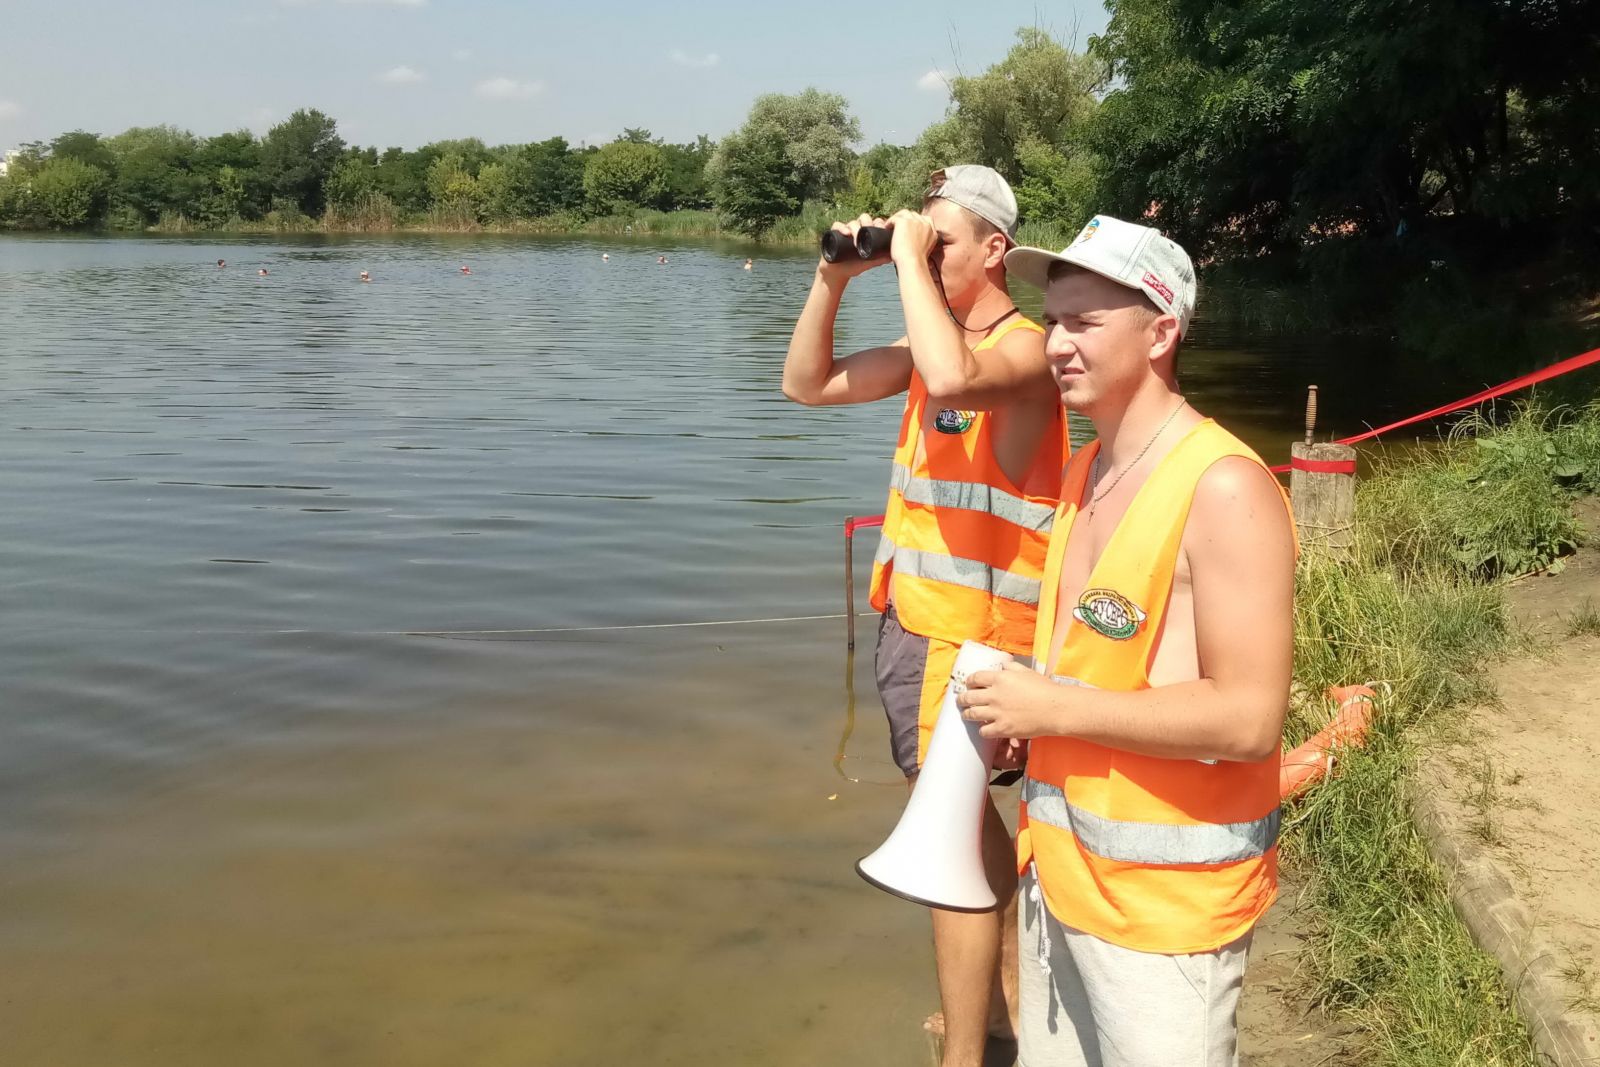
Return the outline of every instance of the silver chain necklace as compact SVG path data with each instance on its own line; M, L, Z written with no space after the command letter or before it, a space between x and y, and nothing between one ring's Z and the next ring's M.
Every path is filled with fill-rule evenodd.
M1131 469L1136 466L1187 403L1186 398L1180 398L1180 402L1172 411L1134 459L1126 465L1106 489L1092 495L1087 515L1092 519L1098 504L1103 498L1111 493ZM1091 472L1094 484L1098 484L1100 480L1100 463L1102 452L1097 450L1092 466Z

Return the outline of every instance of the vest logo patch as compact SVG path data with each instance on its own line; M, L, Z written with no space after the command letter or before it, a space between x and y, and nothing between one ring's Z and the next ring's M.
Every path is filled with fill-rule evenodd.
M1139 630L1147 618L1146 613L1125 596L1111 589L1097 588L1085 590L1073 612L1073 617L1104 637L1119 641L1131 639Z
M977 413L976 411L945 408L938 412L934 421L935 428L939 433L956 435L964 433L972 426Z

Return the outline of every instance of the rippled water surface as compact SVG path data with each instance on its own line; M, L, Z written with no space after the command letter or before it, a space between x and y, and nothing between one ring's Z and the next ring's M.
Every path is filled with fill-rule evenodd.
M478 1065L923 1063L920 1021L934 999L924 913L862 884L851 868L891 827L902 804L870 678L871 619L862 619L863 656L847 664L841 609L841 518L880 511L900 402L818 411L789 404L778 389L784 348L811 274L810 255L758 249L755 271L740 270L746 246L470 239L236 241L0 238L0 531L0 1062L33 1065ZM1322 379L1332 429L1406 410L1371 363L1324 345L1242 339L1201 321L1183 367L1194 402L1281 460L1308 381ZM902 332L891 277L857 282L839 330L840 346L879 343ZM836 770L852 670L861 698L846 760Z

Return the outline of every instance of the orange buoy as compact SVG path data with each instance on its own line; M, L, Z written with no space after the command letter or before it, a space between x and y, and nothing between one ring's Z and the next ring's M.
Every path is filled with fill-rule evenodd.
M1332 772L1335 748L1347 745L1357 745L1363 742L1369 728L1376 697L1374 689L1367 685L1349 685L1328 688L1327 695L1337 706L1336 714L1328 725L1304 743L1283 756L1280 771L1280 796L1286 799L1300 794Z

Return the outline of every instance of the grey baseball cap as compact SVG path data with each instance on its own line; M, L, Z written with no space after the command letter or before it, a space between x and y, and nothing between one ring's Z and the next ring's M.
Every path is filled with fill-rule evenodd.
M946 199L983 219L1002 231L1010 244L1014 244L1018 220L1018 206L1014 193L1005 179L994 169L980 165L955 165L931 174L928 198Z

